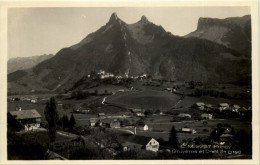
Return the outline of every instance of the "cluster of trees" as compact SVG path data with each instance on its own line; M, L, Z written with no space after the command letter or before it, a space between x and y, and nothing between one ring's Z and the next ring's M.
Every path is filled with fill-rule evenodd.
M192 94L192 96L200 97L201 96L209 96L219 98L217 97L226 98L228 97L227 93L226 93L222 91L222 92L215 90L198 89L195 89L195 90Z
M71 98L79 99L83 99L87 98L91 95L88 91L84 92L80 90L76 91L73 91L71 94Z
M7 113L7 120L8 126L7 128L8 132L12 133L17 132L21 131L20 130L24 128L24 127L20 122L16 120L16 118L9 113Z
M68 130L72 131L74 127L76 124L75 117L74 119L73 113L70 118L69 120L67 115L63 115L62 118L61 117L58 121L58 125L62 127L64 131L67 130Z
M249 94L242 92L241 93L229 94L225 93L227 92L214 90L202 89L195 89L193 93L190 95L193 96L197 97L204 96L209 96L218 98L222 98L239 99L250 99L251 97L251 95L247 95Z
M87 91L83 91L79 90L73 91L71 94L71 98L80 99L85 99L89 97L90 96L98 96L111 95L112 93L113 92L109 92L106 90L105 89L103 93L101 93L97 88L95 91L91 93L92 92Z
M46 120L48 123L48 130L50 141L50 142L54 142L56 139L56 131L59 125L60 126L64 129L62 130L67 130L72 131L76 123L74 116L75 115L71 115L70 120L69 120L67 115L62 116L64 117L59 118L58 111L57 112L56 102L54 97L52 97L46 104L44 112Z
M197 86L201 86L204 84L201 82L197 82L192 81L188 82L188 84L191 90L192 89L193 89L197 87Z

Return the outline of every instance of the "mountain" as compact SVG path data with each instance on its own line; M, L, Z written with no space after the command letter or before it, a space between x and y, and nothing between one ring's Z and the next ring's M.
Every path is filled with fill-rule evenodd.
M220 82L230 82L249 83L251 80L251 61L240 53L227 47L208 40L192 37L187 38L176 36L164 30L162 26L158 26L151 22L143 15L141 20L133 24L127 24L119 18L114 12L107 23L95 32L88 35L80 42L70 47L61 49L54 57L40 63L31 69L15 72L8 75L8 86L9 90L33 89L44 90L60 90L69 89L78 81L83 77L88 75L91 71L104 70L116 75L129 76L136 76L146 72L154 78L166 78L170 80L191 81L191 80L215 83Z
M227 47L235 50L244 55L248 57L251 57L251 17L250 15L246 15L242 17L233 17L224 19L208 18L199 18L197 29L196 31L192 32L185 36L186 38L190 37L194 37L198 38L205 39L218 43Z
M8 69L7 67L7 72L10 73L14 72L18 70L22 70L31 68L35 66L41 62L50 58L54 56L54 55L51 54L47 55L43 54L45 55L36 56L26 57L22 57L12 58L8 60L7 65Z

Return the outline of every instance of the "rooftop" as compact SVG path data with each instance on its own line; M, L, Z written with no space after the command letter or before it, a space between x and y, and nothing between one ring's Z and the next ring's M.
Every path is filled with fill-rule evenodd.
M41 118L41 116L36 109L33 109L29 110L16 111L12 111L8 112L13 116L16 116L16 119L30 119L37 118Z

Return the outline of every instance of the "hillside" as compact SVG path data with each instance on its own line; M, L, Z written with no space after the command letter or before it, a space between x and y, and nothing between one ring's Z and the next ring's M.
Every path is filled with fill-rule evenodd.
M7 72L10 73L14 72L18 70L23 70L31 68L35 66L41 62L50 58L54 56L54 55L51 54L47 55L44 54L44 55L28 57L22 57L12 58L8 60L7 65L8 69L7 67Z
M251 83L251 60L239 52L217 43L203 39L191 37L186 38L173 35L165 31L163 27L156 25L143 16L140 21L133 24L127 24L119 18L114 12L107 24L103 26L95 32L90 34L77 44L70 47L61 49L53 58L43 61L31 69L22 71L23 75L15 72L8 75L8 86L9 90L17 89L23 86L25 90L36 88L40 90L60 90L69 89L79 80L83 77L88 75L91 71L104 70L116 75L127 76L136 76L145 73L150 75L154 78L165 78L169 80L190 81L192 80L215 83L222 82Z
M186 38L190 37L194 37L198 38L205 39L218 43L227 47L235 50L239 52L245 56L250 58L251 56L251 18L250 14L242 17L235 17L223 19L205 18L200 18L198 21L197 31L192 32L185 36Z

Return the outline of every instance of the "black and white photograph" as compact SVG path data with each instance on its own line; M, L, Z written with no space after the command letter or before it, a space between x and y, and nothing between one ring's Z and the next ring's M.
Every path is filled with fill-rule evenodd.
M253 121L253 116L258 114L259 109L254 109L253 102L253 92L253 56L258 56L258 52L253 55L252 5L234 6L189 6L146 6L136 7L132 6L78 7L8 7L7 12L7 39L6 76L7 82L6 111L0 113L6 117L6 153L8 161L43 160L124 160L252 160L256 146L252 138L258 136L258 122Z

